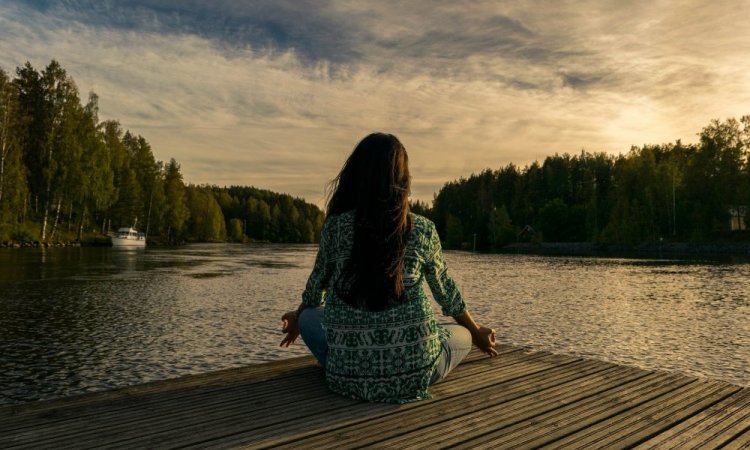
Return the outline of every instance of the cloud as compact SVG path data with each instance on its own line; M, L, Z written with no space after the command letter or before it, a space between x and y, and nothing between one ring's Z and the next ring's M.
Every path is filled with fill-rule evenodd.
M560 2L553 8L539 2L434 1L430 2L229 2L168 1L88 2L73 0L62 2L11 2L0 5L0 66L8 70L29 60L39 69L55 57L69 71L84 94L91 89L99 93L102 118L114 118L152 143L157 158L180 160L186 180L196 183L257 185L322 202L324 187L360 138L377 129L397 134L409 149L416 197L427 200L446 181L512 162L522 165L557 152L626 151L634 144L689 140L712 118L744 115L750 100L750 29L745 19L750 8L743 2L729 3L687 2L680 10L657 2Z
M126 32L195 35L224 45L226 50L249 47L267 52L285 52L293 49L300 58L310 61L324 59L335 61L350 59L356 56L348 44L349 25L344 21L333 20L326 13L329 3L325 1L284 0L241 2L230 0L195 1L151 0L125 0L114 2L102 2L86 0L52 1L31 0L20 2L32 9L68 22L77 22L87 26L100 27Z

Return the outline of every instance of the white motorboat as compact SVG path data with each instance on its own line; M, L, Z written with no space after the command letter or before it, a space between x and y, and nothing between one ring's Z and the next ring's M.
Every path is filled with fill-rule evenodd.
M117 234L110 236L110 239L113 247L146 247L146 238L144 233L139 232L132 227L118 228Z

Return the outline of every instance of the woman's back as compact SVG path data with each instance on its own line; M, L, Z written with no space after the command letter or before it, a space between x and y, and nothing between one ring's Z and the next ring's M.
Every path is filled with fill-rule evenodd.
M308 347L325 369L328 385L333 390L347 396L364 400L400 403L428 398L427 389L431 382L437 382L446 376L470 350L473 341L488 355L494 355L494 331L476 324L466 308L455 283L447 275L439 240L434 224L425 218L411 213L408 200L411 180L406 149L392 134L374 133L367 136L357 145L333 182L318 254L298 309L282 315L282 331L287 334L280 345L291 345L301 333ZM424 280L428 283L435 299L442 307L443 314L454 317L458 325L441 326L436 323L430 302L423 289Z
M460 316L466 307L454 283L445 273L446 267L440 247L440 241L433 223L424 217L412 214L413 226L406 240L403 277L405 290L402 302L383 311L368 311L362 308L355 308L344 302L332 280L337 280L345 269L353 245L355 213L351 212L330 216L326 221L316 264L303 295L303 303L307 306L325 305L324 322L328 347L326 377L330 388L346 396L374 401L403 402L428 398L427 391L443 341L448 338L449 332L436 323L430 302L423 288L423 281L427 281L444 314L451 316Z

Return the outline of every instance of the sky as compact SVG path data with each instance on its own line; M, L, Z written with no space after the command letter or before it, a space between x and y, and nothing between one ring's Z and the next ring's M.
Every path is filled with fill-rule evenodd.
M418 1L196 0L0 0L0 68L10 73L27 61L40 71L54 58L72 75L84 100L91 90L99 94L100 120L114 119L151 143L157 160L177 159L187 183L220 185L250 185L295 195L322 206L327 182L334 178L358 141L372 131L396 134L409 152L413 199L429 200L448 181L512 163L522 166L556 153L627 152L634 145L697 141L696 134L712 120L750 115L750 4L747 0L645 1L540 1L422 0Z

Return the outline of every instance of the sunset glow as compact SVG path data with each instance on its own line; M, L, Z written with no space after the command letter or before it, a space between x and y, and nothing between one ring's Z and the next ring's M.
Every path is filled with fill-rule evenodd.
M456 1L423 2L175 1L7 1L0 3L0 67L11 74L28 60L39 70L55 58L76 81L83 98L91 89L100 96L100 119L114 119L151 142L157 159L177 158L187 182L226 185L253 185L302 197L321 206L326 185L358 140L372 130L394 132L408 148L412 168L414 197L428 201L446 181L510 163L522 165L555 153L588 151L625 152L634 144L697 141L696 134L711 120L750 114L750 3L743 1L532 2Z

